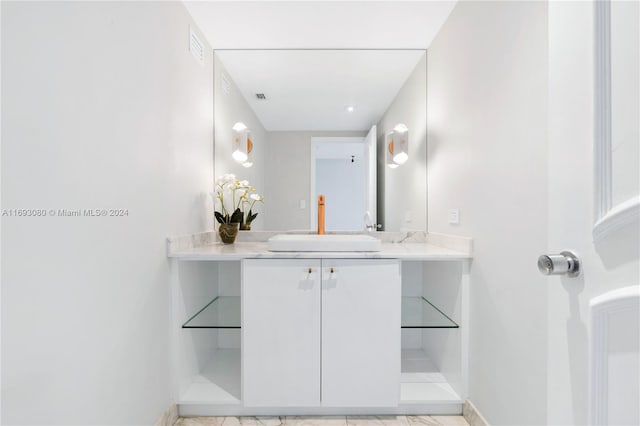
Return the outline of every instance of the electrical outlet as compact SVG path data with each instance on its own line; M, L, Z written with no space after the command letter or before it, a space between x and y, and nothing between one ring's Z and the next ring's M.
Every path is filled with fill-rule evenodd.
M449 209L448 212L448 223L451 224L459 224L459 209Z

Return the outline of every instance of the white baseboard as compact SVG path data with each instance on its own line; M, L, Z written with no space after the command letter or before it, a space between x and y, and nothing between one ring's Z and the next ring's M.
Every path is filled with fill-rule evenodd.
M156 421L155 426L173 426L178 419L178 409L177 404L171 403L164 412L160 418Z
M486 420L477 409L474 404L467 399L463 405L463 416L467 422L471 426L490 426Z

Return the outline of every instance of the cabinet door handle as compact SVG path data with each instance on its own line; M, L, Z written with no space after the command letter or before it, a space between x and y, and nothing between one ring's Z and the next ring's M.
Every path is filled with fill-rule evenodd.
M322 271L323 290L328 291L337 287L337 278L336 269L333 267L325 267Z
M311 274L313 272L312 268L308 268L308 272L307 270L308 274Z

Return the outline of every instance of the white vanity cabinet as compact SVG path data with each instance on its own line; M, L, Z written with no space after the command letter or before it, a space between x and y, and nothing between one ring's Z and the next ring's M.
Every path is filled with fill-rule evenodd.
M393 259L245 259L242 264L242 334L243 402L246 407L397 407L400 397L401 351L400 337L401 282L400 261Z
M470 240L445 240L434 236L437 241L459 246L461 252L428 243L383 243L380 252L270 252L266 242L205 245L185 248L170 246L172 302L172 366L173 394L181 416L342 415L364 415L460 414L467 392L470 269L471 263Z
M250 259L242 261L242 342L243 400L246 407L294 407L317 406L320 400L321 308L320 260L276 259L271 260Z

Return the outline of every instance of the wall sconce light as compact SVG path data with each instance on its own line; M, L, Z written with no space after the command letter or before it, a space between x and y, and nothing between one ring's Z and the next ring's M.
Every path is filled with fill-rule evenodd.
M250 130L247 127L244 123L238 122L232 127L233 131L233 147L232 156L237 163L242 163L244 167L250 167L254 164L251 158L251 154L253 147L253 142Z
M392 136L393 132L388 132L385 137L385 143L386 163L389 168L393 169L398 167L399 165L393 161L394 147L393 137Z
M253 161L252 157L253 157L252 153L252 149L253 145L251 137L249 135L247 142L248 145L247 150L247 160L242 163L243 167L248 168L252 167L253 165Z
M396 125L391 133L392 145L392 158L394 163L401 165L405 163L408 159L408 129L406 125L401 123Z
M386 136L386 163L391 168L395 168L405 163L408 159L408 129L406 125L402 124L399 124L394 127L393 131L389 132Z

